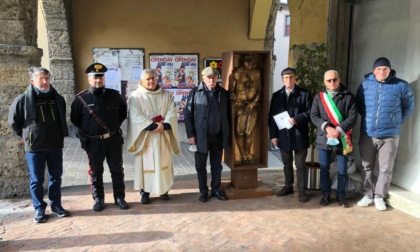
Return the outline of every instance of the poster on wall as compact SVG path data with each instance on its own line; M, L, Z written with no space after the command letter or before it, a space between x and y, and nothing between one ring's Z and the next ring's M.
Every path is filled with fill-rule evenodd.
M149 54L150 64L150 68L155 70L157 75L157 81L160 86L173 94L178 110L178 117L179 121L184 121L184 109L187 97L192 88L193 88L199 83L198 66L198 54L174 54L164 53L162 54L154 53Z
M105 87L119 91L122 96L128 99L130 91L129 88L135 83L137 84L141 77L141 73L144 68L144 49L140 48L93 48L93 59L94 63L102 63L109 69L105 74Z
M204 67L209 67L209 66L218 70L219 71L218 82L221 83L222 79L222 59L220 58L205 58L204 61Z

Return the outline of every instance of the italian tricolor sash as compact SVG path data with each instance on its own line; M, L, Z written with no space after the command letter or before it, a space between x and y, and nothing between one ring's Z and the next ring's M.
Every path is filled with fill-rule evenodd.
M320 92L320 95L321 101L330 119L335 126L338 126L343 120L342 116L338 109L336 105L329 94L325 92ZM341 140L343 147L343 154L346 155L352 152L352 148L353 146L351 140L350 134L352 133L352 129L345 134L345 135L341 136Z

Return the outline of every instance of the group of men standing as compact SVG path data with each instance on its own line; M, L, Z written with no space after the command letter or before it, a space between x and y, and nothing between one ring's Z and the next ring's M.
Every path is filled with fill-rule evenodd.
M300 202L306 202L310 199L305 192L304 179L305 163L309 142L308 125L311 120L316 127L316 146L319 152L321 192L322 196L319 204L326 206L331 202L331 182L329 173L332 154L335 154L338 167L338 177L336 195L336 200L340 206L348 207L345 196L348 179L347 169L348 157L352 150L351 133L357 121L357 112L361 117L359 148L363 168L362 175L364 197L356 204L361 207L366 207L374 203L376 208L381 211L386 210L384 199L387 195L392 176L393 168L398 148L400 132L402 124L414 111L414 94L412 88L407 82L396 77L395 71L391 69L390 61L385 56L374 61L373 72L366 75L355 96L340 83L340 77L338 72L334 70L326 71L324 75L324 87L312 98L308 92L296 84L296 71L292 68L285 68L281 74L285 86L273 94L269 114L270 137L272 144L279 147L284 166L285 186L276 193L277 197L294 193L293 186L294 179L293 164L294 159L296 167L298 198ZM273 117L277 114L286 111L290 116L289 122L294 127L279 130ZM373 173L377 157L379 157L379 175L376 180Z
M269 114L269 131L272 144L279 147L284 166L285 186L275 194L281 196L292 194L294 181L293 159L296 165L298 200L305 203L310 199L305 192L304 178L305 162L309 145L309 125L310 119L317 128L316 145L319 150L322 192L320 204L325 206L329 204L331 191L329 168L333 151L337 159L338 171L337 202L346 208L345 193L348 179L347 170L347 156L351 151L351 130L355 126L358 112L362 119L359 145L363 168L362 172L365 195L358 203L362 208L374 203L378 210L387 210L383 198L387 196L398 146L401 125L414 111L414 95L411 86L406 82L396 77L388 59L380 58L375 61L372 73L366 75L355 96L341 84L338 71L328 70L323 77L325 86L313 99L308 91L297 85L296 69L286 67L281 74L285 86L273 94ZM122 150L124 141L120 127L128 115L127 148L135 157L134 188L140 190L141 204L150 204L150 193L158 194L164 200L169 200L169 191L174 181L172 155L180 154L178 135L177 108L173 96L158 85L155 70L145 69L142 73L139 88L130 95L128 106L117 91L105 88L104 74L107 70L106 66L95 62L86 69L90 89L77 94L71 106L71 121L77 128L81 143L88 156L94 211L102 211L105 207L105 198L103 182L104 162L106 158L111 173L114 202L121 210L130 208L125 200L124 172ZM17 97L11 105L9 113L9 125L23 139L30 176L30 189L35 211L34 222L45 222L47 218L43 185L46 165L49 177L48 192L52 212L61 218L71 215L61 204L61 178L63 171L62 149L68 132L66 120L66 105L62 96L55 90L50 81L51 74L46 68L32 67L29 74L31 83L24 94ZM197 147L194 154L200 194L199 201L206 203L211 195L220 200L228 200L221 190L222 152L230 143L230 102L228 92L217 83L218 70L208 67L202 70L203 81L190 92L185 108L185 127L190 144ZM289 112L291 128L279 130L272 116L285 111ZM376 182L372 177L377 155L379 156L379 176ZM209 195L206 164L210 156L211 190Z
M122 156L124 143L121 127L128 114L128 125L127 138L128 152L135 156L134 188L140 190L142 204L150 204L150 193L159 194L163 200L170 200L168 192L174 181L172 155L179 155L177 108L172 94L158 86L155 70L145 69L142 73L138 88L129 98L129 111L126 102L118 92L112 89L105 88L105 74L107 67L100 63L94 63L85 70L88 77L89 89L77 94L71 105L71 121L77 128L77 135L88 157L92 196L94 200L93 210L98 212L105 208L105 197L103 181L104 164L105 158L111 173L114 203L121 209L130 208L125 199L124 169ZM30 190L35 211L34 222L41 223L47 220L46 210L47 204L44 200L44 173L46 167L48 172L48 196L51 206L51 212L60 217L70 216L70 212L63 208L61 201L61 185L63 170L63 155L64 137L69 135L66 120L66 104L64 99L51 84L51 74L47 69L40 67L32 67L29 72L30 83L25 92L15 99L9 109L9 125L23 141L30 175ZM217 84L218 72L209 66L202 71L203 81L191 94L186 112L187 132L190 143L197 144L198 150L195 154L200 193L199 201L206 202L208 197L206 162L209 152L212 174L211 195L221 200L228 199L220 192L222 167L221 163L223 148L227 146L229 129L227 92ZM202 112L209 116L201 116Z

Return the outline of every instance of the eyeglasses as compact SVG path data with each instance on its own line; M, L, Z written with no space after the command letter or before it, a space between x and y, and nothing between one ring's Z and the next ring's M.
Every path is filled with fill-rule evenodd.
M329 83L334 82L334 83L337 82L339 78L335 78L331 79L325 80L326 81Z

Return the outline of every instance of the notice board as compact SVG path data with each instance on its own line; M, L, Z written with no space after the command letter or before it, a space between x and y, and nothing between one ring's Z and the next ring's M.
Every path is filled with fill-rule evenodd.
M94 63L102 63L109 69L105 74L105 87L116 90L127 100L131 92L136 89L141 78L141 74L144 68L145 56L143 48L93 48L93 59Z

